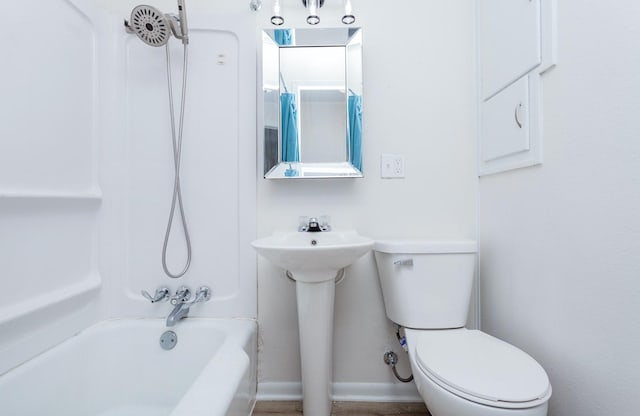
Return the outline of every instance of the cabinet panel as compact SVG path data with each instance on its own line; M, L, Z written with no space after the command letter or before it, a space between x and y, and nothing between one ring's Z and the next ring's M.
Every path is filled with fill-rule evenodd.
M486 100L530 71L541 63L540 38L540 0L480 0L479 5L479 18L480 50L482 74L482 97Z
M509 87L482 104L482 129L481 152L482 162L487 162L521 152L528 151L530 147L529 138L529 77L524 77Z

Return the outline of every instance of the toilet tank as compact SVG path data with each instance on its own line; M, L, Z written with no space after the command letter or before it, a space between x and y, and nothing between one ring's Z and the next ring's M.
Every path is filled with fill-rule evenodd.
M404 327L420 329L438 329L463 327L466 323L475 271L477 243L469 240L451 241L400 240L376 241L374 251L387 315L390 320Z

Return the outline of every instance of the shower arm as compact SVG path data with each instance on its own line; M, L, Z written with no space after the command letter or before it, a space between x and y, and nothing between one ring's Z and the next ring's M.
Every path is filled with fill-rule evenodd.
M126 33L130 34L134 34L136 33L131 27L128 20L126 19L124 19L124 25Z

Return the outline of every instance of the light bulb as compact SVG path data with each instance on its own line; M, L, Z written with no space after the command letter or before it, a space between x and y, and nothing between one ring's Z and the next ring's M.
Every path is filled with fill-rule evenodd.
M352 9L351 0L345 0L345 10L344 15L342 18L342 22L347 25L352 24L356 21L355 17L352 13Z
M307 0L307 2L309 10L309 15L307 18L307 23L311 25L316 25L320 22L320 18L317 14L317 0Z
M279 26L283 24L284 23L284 19L280 14L280 4L279 0L274 0L273 9L273 14L271 18L271 23L274 25Z

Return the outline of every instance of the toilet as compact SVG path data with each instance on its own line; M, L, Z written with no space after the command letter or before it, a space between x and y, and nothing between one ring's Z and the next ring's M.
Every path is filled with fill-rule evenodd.
M546 372L531 356L516 347L480 331L465 328L473 284L476 259L477 243L473 241L389 241L376 241L374 251L388 319L404 328L410 363L416 385L431 414L437 416L546 416L552 389Z

